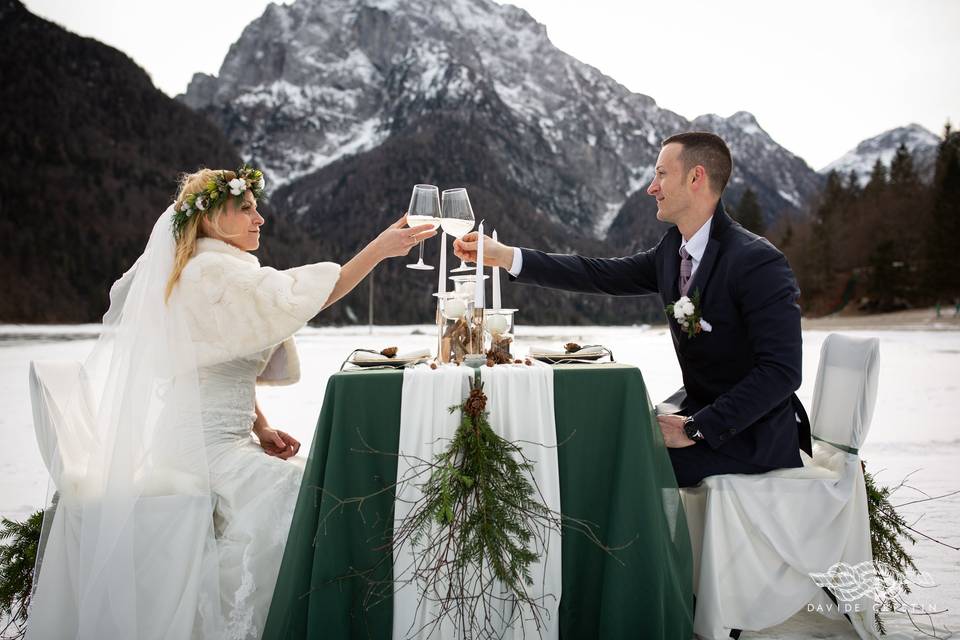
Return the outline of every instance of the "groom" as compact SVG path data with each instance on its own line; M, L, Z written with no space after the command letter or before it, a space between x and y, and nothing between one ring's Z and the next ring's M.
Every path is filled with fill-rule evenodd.
M729 473L761 473L772 469L802 466L799 450L810 451L809 421L794 392L801 383L801 344L799 290L793 273L783 255L770 242L744 229L727 215L720 199L733 167L729 149L720 137L703 131L673 135L663 142L648 194L657 199L657 219L674 225L652 249L625 258L592 258L513 248L484 237L484 264L505 268L518 283L586 293L625 296L659 294L664 307L684 295L699 294L699 313L713 328L689 338L672 316L667 319L685 385L667 400L675 413L657 417L679 486L694 486L706 476ZM456 255L475 262L478 239L475 231L454 242Z

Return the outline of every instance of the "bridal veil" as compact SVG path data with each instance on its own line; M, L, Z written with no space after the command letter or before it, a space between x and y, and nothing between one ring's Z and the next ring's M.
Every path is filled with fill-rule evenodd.
M196 348L190 337L186 315L175 288L168 304L163 293L174 263L175 243L171 227L172 206L157 219L142 256L111 288L109 309L103 319L102 332L84 363L32 363L31 389L38 439L55 491L45 517L27 632L28 639L183 638L216 638L222 636L217 553L211 514L213 507L201 421Z

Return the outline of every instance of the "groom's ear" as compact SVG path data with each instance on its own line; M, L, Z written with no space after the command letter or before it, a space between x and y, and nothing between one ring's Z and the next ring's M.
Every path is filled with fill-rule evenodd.
M708 186L707 183L707 175L705 169L702 165L695 165L688 173L688 177L689 183L692 189L697 190Z

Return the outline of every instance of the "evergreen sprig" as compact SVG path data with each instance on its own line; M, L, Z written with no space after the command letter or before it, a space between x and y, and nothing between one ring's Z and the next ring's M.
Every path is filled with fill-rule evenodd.
M422 487L423 496L400 527L396 537L409 540L417 549L418 560L414 571L424 594L439 594L441 618L432 622L439 625L444 616L465 634L484 637L494 629L495 615L489 610L494 601L512 603L515 619L528 610L539 621L541 605L526 592L533 583L529 568L539 557L533 544L544 539L549 528L561 529L560 517L544 504L531 480L533 465L517 444L506 440L492 429L485 409L486 397L478 380L471 382L471 395L461 404L450 408L450 412L462 411L461 421L447 449L436 456L429 477Z
M907 570L919 572L912 558L903 546L902 540L914 545L916 541L910 532L907 523L890 502L889 497L892 491L888 486L878 486L873 475L867 471L864 464L864 479L866 489L873 561L877 576L885 590L889 585L886 578L888 575L902 586L904 593L911 593L907 576ZM889 596L881 605L875 615L878 630L885 635L885 629L879 613L880 610L896 611L898 601Z
M3 517L0 523L0 539L10 541L0 546L0 615L10 621L0 633L5 638L22 638L25 633L25 626L33 583L33 574L37 553L44 511L36 511L23 522L15 522ZM13 626L14 635L7 637L7 631Z

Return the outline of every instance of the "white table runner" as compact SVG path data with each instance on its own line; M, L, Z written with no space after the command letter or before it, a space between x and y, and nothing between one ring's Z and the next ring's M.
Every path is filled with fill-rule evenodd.
M516 442L534 465L532 476L541 498L549 509L561 512L554 409L553 370L545 366L497 366L480 368L491 428L507 440ZM422 494L419 487L428 480L428 474L403 482L404 478L412 478L418 460L431 460L448 446L461 418L459 411L451 414L447 408L462 403L469 392L469 381L475 370L466 367L442 366L434 371L425 365L404 370L395 510L395 525L403 521ZM542 628L538 633L536 620L528 612L509 629L506 624L514 617L512 609L501 600L495 606L503 632L497 636L506 640L535 637L554 640L559 636L558 608L561 592L561 573L560 532L550 528L539 536L545 544L535 543L534 550L540 558L529 567L533 583L529 588L530 596L542 606ZM397 585L394 593L393 638L399 640L410 638L456 638L465 635L450 622L433 624L441 612L435 597L423 597L421 584L409 584L417 551L408 544L394 551L394 580Z

